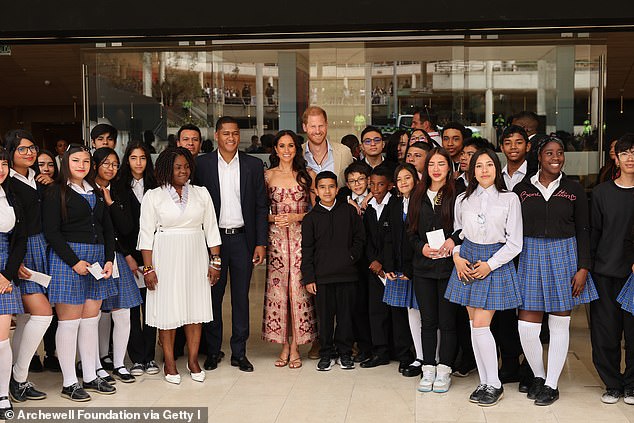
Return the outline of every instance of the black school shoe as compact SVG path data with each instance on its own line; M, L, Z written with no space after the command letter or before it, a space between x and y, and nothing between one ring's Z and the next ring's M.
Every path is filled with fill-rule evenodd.
M108 383L103 378L98 377L93 380L89 382L83 382L83 386L84 390L96 392L100 394L106 395L110 395L116 393L116 388Z
M32 383L28 381L22 382L17 382L12 376L9 385L9 389L11 397L15 402L23 402L27 400L42 400L46 398L47 394L43 392L37 390Z
M89 401L91 398L89 394L78 384L80 383L75 383L67 387L63 387L61 392L61 396L70 400L78 402L82 402Z
M483 394L486 389L486 385L482 384L479 384L476 388L471 394L469 398L469 401L473 403L479 403L480 400Z
M414 365L410 365L402 371L402 375L405 377L413 377L420 376L422 373L422 361L418 359L414 360L420 363L418 366Z
M559 399L559 393L558 389L554 389L547 385L544 385L537 396L535 400L535 405L540 406L547 406L552 404Z
M126 372L124 373L120 371L121 369L128 370L124 367L119 367L114 369L112 375L117 379L124 383L132 383L136 381L136 378L130 373Z
M535 400L543 387L544 387L545 381L543 378L539 377L535 377L529 388L527 396L527 398L531 400Z
M485 407L496 405L503 397L504 389L502 385L500 388L496 388L491 385L487 385L480 397L479 402L478 400L478 405Z

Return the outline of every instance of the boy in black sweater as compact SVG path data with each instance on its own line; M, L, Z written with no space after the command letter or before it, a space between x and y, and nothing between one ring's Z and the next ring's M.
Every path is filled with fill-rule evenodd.
M318 371L329 371L334 363L331 358L334 351L333 342L340 355L339 362L341 369L353 369L352 350L353 339L352 310L354 303L358 273L355 264L362 255L365 238L363 227L355 209L345 202L336 200L337 188L337 177L333 172L325 171L317 174L315 182L319 202L304 218L302 225L302 257L301 270L303 277L302 282L310 293L316 296L316 307L319 321L320 357L317 367Z
M389 192L393 187L391 170L386 166L380 165L373 169L370 178L370 188L373 198L368 202L368 206L364 215L364 226L367 234L366 253L370 272L368 280L368 305L370 326L373 348L373 354L370 359L361 363L361 368L370 368L388 364L390 360L390 327L392 331L394 348L393 353L400 362L399 371L407 367L414 360L411 351L411 338L406 309L397 307L393 308L383 302L385 287L385 274L383 267L385 260L385 253L384 249L389 227L389 210L393 208L392 203L398 201L398 197L392 196Z

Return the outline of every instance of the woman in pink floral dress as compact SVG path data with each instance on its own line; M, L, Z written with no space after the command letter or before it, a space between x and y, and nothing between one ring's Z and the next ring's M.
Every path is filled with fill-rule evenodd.
M269 244L267 262L267 278L264 303L263 332L263 339L283 344L280 356L275 362L276 367L300 368L302 364L298 346L314 341L317 335L316 316L312 297L301 283L301 222L314 200L313 186L314 173L307 169L295 132L288 130L283 130L276 135L271 160L271 168L264 173L270 202L269 229Z

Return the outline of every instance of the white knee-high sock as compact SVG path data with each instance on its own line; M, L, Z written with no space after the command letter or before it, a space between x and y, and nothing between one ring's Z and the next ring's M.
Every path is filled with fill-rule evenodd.
M103 357L107 356L109 351L110 337L111 330L112 324L111 312L102 311L101 316L99 320L99 328L98 326L99 336L98 341L99 349L98 356Z
M469 321L471 332L471 338L472 346L477 367L480 380L480 384L485 385L487 381L487 377L486 370L484 366L478 346L475 339L474 329L472 320Z
M481 360L486 372L486 384L498 388L502 387L498 375L498 368L497 349L495 340L490 330L490 327L473 328L473 335L477 344Z
M0 341L0 397L9 397L9 381L11 376L11 372L12 352L10 344L9 339L4 339L6 340ZM0 402L0 408L9 408L9 400L4 400Z
M545 380L545 372L543 358L543 348L539 337L542 324L518 320L518 330L524 355L530 366L533 372L535 377L539 377Z
M421 333L422 329L421 315L419 310L411 308L408 308L408 320L416 354L416 358L422 362L423 358L422 339ZM419 365L422 363L415 361L411 364L415 365Z
M29 366L32 358L41 342L44 335L52 320L52 316L31 315L25 326L22 334L18 356L13 367L13 373L14 379L18 382L26 382L28 375Z
M77 347L78 330L80 325L80 318L73 320L59 320L56 335L56 349L59 362L63 377L63 386L67 387L77 382L75 367L75 362Z
M123 367L124 365L124 360L127 349L128 342L130 331L130 309L120 309L112 312L112 318L114 322L113 337L113 360L114 368Z
M15 327L11 344L13 360L17 360L19 354L19 350L24 330L26 324L30 318L30 314L26 313L16 315L16 327Z
M96 360L98 360L97 342L96 339L98 335L99 315L91 318L81 318L78 333L78 342L81 358L83 378L84 382L88 382L93 381L96 377Z
M565 364L569 346L569 334L570 316L563 316L549 315L550 342L548 352L548 364L547 375L545 384L556 390L558 385L558 380Z

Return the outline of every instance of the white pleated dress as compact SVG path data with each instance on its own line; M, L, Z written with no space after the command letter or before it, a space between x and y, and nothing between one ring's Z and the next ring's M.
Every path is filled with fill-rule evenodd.
M141 206L140 228L137 250L152 250L152 259L158 282L155 290L147 290L145 324L160 329L174 329L186 324L210 322L213 318L211 299L211 289L207 274L209 264L208 247L219 246L221 242L214 208L211 197L206 188L189 185L183 188L183 204L177 203L177 199L170 194L170 187L161 187L150 190L144 195Z

